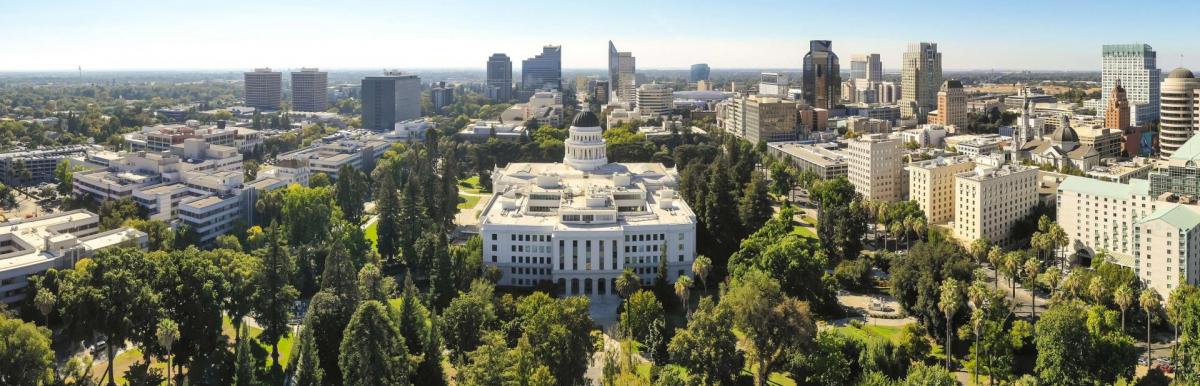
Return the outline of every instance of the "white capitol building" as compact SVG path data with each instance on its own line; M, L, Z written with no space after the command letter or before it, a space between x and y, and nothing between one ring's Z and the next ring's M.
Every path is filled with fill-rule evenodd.
M615 297L614 286L616 279L625 268L630 268L641 277L644 285L652 284L659 268L659 259L666 258L667 278L672 282L681 275L690 275L695 253L696 218L688 204L679 199L676 189L679 180L677 170L655 163L609 163L598 117L588 110L576 116L569 131L563 163L512 163L493 172L493 195L482 211L479 221L484 263L502 270L501 285L530 287L542 282L556 283L565 295L585 295L596 298Z

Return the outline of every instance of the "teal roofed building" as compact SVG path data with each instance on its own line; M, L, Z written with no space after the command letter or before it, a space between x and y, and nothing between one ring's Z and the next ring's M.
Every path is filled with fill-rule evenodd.
M1194 285L1200 282L1197 273L1200 268L1200 207L1176 203L1162 203L1158 209L1138 221L1135 228L1136 241L1135 254L1135 270L1138 276L1148 288L1154 288L1165 300L1173 289L1182 283Z
M1164 200L1168 199L1184 201L1193 201L1200 197L1200 136L1193 136L1172 154L1158 169L1151 172L1149 177L1151 188L1151 194L1156 198Z

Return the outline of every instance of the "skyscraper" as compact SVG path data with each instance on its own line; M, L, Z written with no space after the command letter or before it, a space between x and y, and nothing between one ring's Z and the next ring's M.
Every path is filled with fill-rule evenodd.
M370 76L362 79L362 124L363 128L376 131L387 131L392 130L397 122L419 118L421 114L421 87L420 78L412 74L406 74L396 71L387 71L381 76Z
M929 111L936 109L936 95L943 81L942 74L942 54L938 52L936 43L921 42L910 44L907 52L903 53L901 80L901 97L900 104L902 117L909 118L916 117L919 122L924 122Z
M691 67L689 80L692 84L700 81L708 81L710 74L710 69L709 65L704 63L694 64Z
M488 97L494 101L507 101L512 99L512 63L509 57L503 53L495 53L488 59L487 66L487 74L486 83L488 87Z
M619 52L611 40L608 43L609 67L609 75L610 83L613 87L618 97L627 100L634 99L636 90L636 59L631 52Z
M874 53L868 54L857 54L852 56L851 63L851 80L857 81L861 79L867 82L877 82L882 81L882 67L879 54ZM863 85L855 85L860 87Z
M831 49L831 41L825 40L811 40L810 45L810 51L804 56L803 71L803 93L804 99L811 107L831 109L840 102L841 83L838 57Z
M317 68L302 68L300 72L291 72L292 104L293 111L316 112L320 112L324 111L328 108L327 85L328 87L327 73L319 71Z
M1141 125L1159 118L1161 72L1156 66L1156 52L1148 44L1113 44L1115 45L1103 45L1101 99L1101 105L1105 110L1097 113L1105 114L1110 94L1118 79L1126 90L1132 110L1131 122L1135 125Z
M1160 151L1163 158L1168 159L1200 129L1200 121L1196 120L1196 109L1200 107L1200 79L1195 78L1192 72L1184 68L1176 68L1170 72L1161 85Z
M282 97L282 76L280 72L275 72L268 68L257 68L252 72L248 72L244 73L245 96L245 102L246 106L253 107L260 110L279 110Z
M542 53L528 59L522 61L522 89L526 94L531 95L533 91L544 88L549 88L555 90L561 90L561 46L548 45L543 47Z

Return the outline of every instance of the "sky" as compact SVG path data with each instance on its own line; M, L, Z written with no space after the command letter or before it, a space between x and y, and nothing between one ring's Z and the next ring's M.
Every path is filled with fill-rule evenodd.
M886 70L898 69L907 43L926 41L938 43L946 70L1099 70L1101 44L1145 42L1158 51L1158 67L1166 71L1179 66L1200 70L1200 26L1193 21L1200 12L1200 1L1018 0L992 1L927 1L689 0L685 1L475 0L292 0L288 1L220 0L0 0L0 71L125 70L242 70L256 67L348 69L483 68L489 55L501 51L513 58L515 68L547 44L563 45L563 68L604 69L608 39L620 50L633 52L639 69L677 69L704 62L715 68L799 68L810 39L830 40L846 68L852 53L880 52Z

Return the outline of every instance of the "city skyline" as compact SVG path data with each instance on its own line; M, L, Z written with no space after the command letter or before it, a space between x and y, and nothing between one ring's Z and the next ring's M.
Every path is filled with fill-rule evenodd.
M735 20L761 18L759 3L740 6L708 1L637 4L637 17L603 19L611 28L577 28L578 19L599 11L585 5L547 2L516 7L477 1L442 3L393 3L378 1L354 1L338 4L269 1L246 4L215 0L199 10L182 2L156 2L136 0L115 7L72 1L51 4L29 3L0 15L0 31L15 38L6 42L6 54L0 57L0 71L139 70L174 70L320 67L334 69L408 68L481 69L489 55L502 52L513 58L531 58L544 45L563 45L563 69L604 69L607 41L612 40L623 50L638 53L640 69L685 69L693 63L707 63L714 69L767 68L800 68L809 40L833 40L837 55L879 52L885 69L899 69L901 54L909 43L925 41L939 43L947 70L1099 70L1102 44L1147 43L1160 53L1160 69L1200 67L1200 48L1192 46L1172 26L1187 25L1200 4L1172 0L1138 8L1120 4L1071 2L1047 4L1025 1L1004 7L934 1L917 5L901 2L872 2L857 5L875 14L878 22L861 24L859 12L808 12L808 3L771 5L786 23L762 23L752 28ZM1100 28L1116 17L1130 28ZM718 23L703 15L722 15ZM632 2L616 1L611 10ZM329 55L312 47L330 47ZM396 49L376 49L381 42Z

